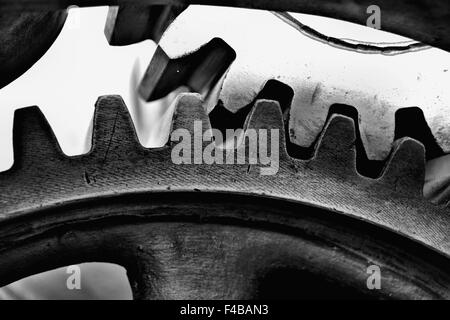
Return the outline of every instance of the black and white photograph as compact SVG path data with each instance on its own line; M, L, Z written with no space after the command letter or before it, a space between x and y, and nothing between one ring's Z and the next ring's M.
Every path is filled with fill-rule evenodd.
M299 307L298 300L450 300L450 0L0 0L0 300L152 300L155 307L167 300L165 319L274 319L282 301L290 308Z

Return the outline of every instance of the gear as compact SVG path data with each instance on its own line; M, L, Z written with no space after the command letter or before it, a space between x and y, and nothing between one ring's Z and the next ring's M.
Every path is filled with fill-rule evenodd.
M54 127L59 136L73 136L81 138L71 138L74 142L72 149L67 149L63 144L63 150L70 155L86 152L86 139L82 136L90 135L89 128L93 112L93 105L100 94L119 94L131 108L133 117L138 124L136 112L132 112L147 104L136 93L139 82L154 53L155 45L149 41L127 46L110 46L104 34L105 22L107 21L108 7L76 9L70 10L66 21L57 39L42 57L20 77L0 90L0 110L2 117L11 119L0 128L0 145L6 154L10 155L11 159L1 158L0 167L8 167L4 162L8 161L9 166L12 164L12 150L11 141L12 117L15 109L26 106L37 105L41 106ZM61 100L71 97L66 103L66 109L62 110L60 106Z
M144 30L141 26L151 22L144 20L152 15L146 7L156 4L158 6L163 4L183 8L188 5L195 4L238 7L282 11L302 12L319 16L324 16L356 23L363 25L367 24L368 14L367 9L374 4L369 0L344 0L337 2L333 0L324 0L313 2L306 0L280 0L276 1L264 0L235 0L231 2L227 0L129 0L99 0L94 2L79 0L71 1L72 5L87 6L111 5L124 8L124 19L129 21L121 25L126 33L129 24L136 24L140 34ZM432 1L428 0L420 0L412 2L408 0L398 0L394 3L388 0L378 0L377 4L383 12L383 29L445 50L450 49L448 36L449 32L448 18L450 7L447 0ZM66 9L68 1L62 0L41 1L27 0L0 0L0 7L1 11L28 10L51 10ZM133 11L140 16L129 15ZM151 34L144 31L143 36ZM143 10L134 10L139 6Z
M445 113L433 108L431 124L429 110L385 108L392 117L387 122L387 139L377 132L375 139L385 139L378 151L363 118L358 115L370 113L359 104L368 93L355 93L348 106L345 101L332 101L321 111L320 120L308 144L297 143L295 131L305 126L295 120L297 87L283 78L265 74L262 81L249 67L245 85L226 96L227 82L243 52L227 39L211 39L199 32L194 46L190 38L179 37L181 54L167 53L164 44L195 8L184 12L167 31L140 87L140 92L147 98L162 97L183 83L202 94L179 95L172 125L172 132L182 129L195 136L195 123L200 120L205 128L234 128L275 130L280 133L279 170L275 175L260 175L260 166L246 158L243 164L174 164L172 156L176 147L170 143L161 148L146 149L140 144L128 110L120 96L102 96L97 102L93 125L92 146L89 153L72 157L63 153L49 124L37 106L16 110L13 129L14 165L0 174L0 286L28 275L60 266L87 261L103 261L121 264L127 269L134 298L156 299L185 298L273 298L273 292L283 292L288 297L352 297L448 299L450 282L450 209L426 201L422 196L425 162L446 150L445 137L449 136L442 127ZM129 7L108 21L106 30L111 44L128 44L161 34L157 26L152 32L129 36L126 20L138 11ZM373 292L366 286L367 268L371 264L383 269L383 289ZM313 89L312 100L325 100L323 92L339 97L340 87L334 88L325 82ZM421 133L410 132L404 118L419 123ZM270 67L262 58L271 50L263 47L253 58ZM236 154L248 154L250 147L243 138ZM221 100L216 108L217 100L213 92L222 90ZM307 281L311 281L304 292L297 289ZM163 14L158 10L144 13L150 16ZM197 155L196 141L191 141L195 159ZM238 101L234 110L229 99ZM211 141L214 151L222 149ZM58 101L65 104L66 94ZM16 83L26 81L26 75Z
M353 119L340 115L331 115L316 147L313 159L305 161L291 158L286 152L282 114L278 102L259 100L250 112L246 128L280 129L281 136L279 172L273 176L260 176L256 165L176 165L171 162L171 146L147 150L138 143L131 119L120 96L100 97L96 105L92 149L88 154L72 157L64 156L48 124L37 107L16 110L14 125L14 165L10 170L0 174L1 234L0 270L4 284L26 274L33 267L43 268L88 258L125 264L130 274L135 298L170 298L179 297L239 298L252 296L255 267L249 262L238 262L241 253L255 246L258 258L267 255L269 260L257 260L259 266L282 259L278 254L296 256L300 247L296 239L326 233L323 229L304 226L306 217L327 221L335 228L345 227L348 238L325 246L338 251L326 256L339 265L340 277L363 279L365 269L361 266L374 259L389 271L389 286L384 293L393 297L438 298L448 297L450 242L450 222L448 209L431 204L421 198L421 190L425 162L423 145L407 137L398 141L380 179L364 178L355 171L355 129ZM193 133L195 120L202 121L204 128L211 127L202 102L197 94L184 94L179 97L172 129L183 128ZM371 240L349 240L353 223L360 224L357 230L377 229L366 234ZM396 242L397 249L383 247L379 242L376 250L372 241ZM360 252L357 257L341 258L341 249L348 253ZM256 226L268 231L256 234L246 228ZM29 261L18 268L14 261L20 258ZM147 219L156 219L166 223L153 225ZM387 252L382 250L390 250L388 256L401 260L383 260ZM90 228L97 225L104 230L100 233ZM317 248L308 252L314 256L321 252ZM287 229L293 229L294 236L286 236ZM111 226L115 219L119 219L119 225ZM280 249L291 246L290 253ZM223 225L203 227L204 224ZM293 264L285 261L283 267ZM239 268L230 270L221 266ZM357 245L359 249L347 247Z
M33 65L48 49L57 37L67 16L67 12L65 10L53 12L10 12L0 11L0 88L6 85L17 78ZM27 48L27 50L20 50L17 48Z
M269 12L197 6L189 8L180 15L164 34L149 70L150 76L142 82L140 91L144 98L151 100L157 99L181 85L190 86L194 91L202 93L211 88L205 85L201 87L196 75L215 72L215 76L223 80L217 85L218 97L207 109L212 109L218 100L233 113L254 101L267 82L274 79L291 87L294 92L289 121L289 140L301 147L308 147L312 145L323 128L330 107L336 104L350 105L357 109L361 138L369 159L381 161L385 159L389 153L396 136L396 117L406 109L419 106L424 113L409 119L409 128L419 125L430 133L421 138L427 149L427 159L433 159L450 151L450 117L448 107L450 100L446 86L450 81L449 53L436 49L407 53L395 56L364 54L333 47L304 36ZM202 64L187 77L175 72L193 65L192 61L199 55L206 56L211 55L220 50L223 59L216 53L215 65L208 69ZM241 31L235 34L229 25L233 25ZM159 71L159 81L155 82L155 70ZM231 64L229 57L235 55L236 59ZM383 70L383 79L381 79L379 70ZM177 68L164 66L176 64ZM228 69L226 74L220 72Z

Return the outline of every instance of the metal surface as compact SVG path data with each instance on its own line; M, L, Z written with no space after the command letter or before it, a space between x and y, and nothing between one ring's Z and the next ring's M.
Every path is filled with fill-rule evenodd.
M42 57L20 77L0 90L0 113L5 122L0 128L0 147L4 155L0 160L0 168L6 168L12 164L12 148L11 141L13 113L15 109L27 106L39 105L43 109L59 136L65 137L69 136L74 146L70 149L68 145L63 145L63 150L70 155L83 153L90 145L90 139L86 138L86 134L90 135L93 106L99 95L106 94L120 94L131 110L132 116L136 123L145 123L145 120L138 120L138 110L149 105L136 94L138 86L155 50L155 44L149 41L127 46L110 46L104 34L105 22L107 21L108 7L70 10L67 20L57 39ZM159 108L153 107L146 115L159 112ZM62 100L66 100L64 107L60 107Z
M58 35L63 25L67 15L66 11L44 12L5 12L0 10L0 89L21 75L29 68L46 52Z
M210 91L223 89L219 97L227 109L245 111L244 129L276 129L280 131L279 170L275 176L261 176L260 165L174 164L171 155L174 146L169 143L161 148L146 149L140 143L125 104L137 102L127 89L136 89L139 77L135 73L129 74L138 59L131 48L109 48L105 39L99 41L104 20L96 22L90 39L81 39L106 59L93 60L97 72L73 66L69 73L45 62L56 54L65 58L71 51L57 50L63 41L73 42L76 37L65 29L45 57L20 78L0 92L1 103L13 107L20 105L70 103L91 89L93 94L114 93L123 95L125 102L118 96L102 96L97 102L93 125L92 147L89 153L73 157L64 155L49 124L36 106L15 111L13 133L14 165L0 175L0 281L2 285L34 273L70 263L104 261L122 264L127 268L135 298L239 298L266 297L276 285L294 280L306 270L327 283L323 287L332 291L343 284L348 295L361 294L360 286L365 284L367 263L376 263L386 270L387 285L382 292L370 292L369 297L414 298L449 298L450 213L448 208L432 204L422 198L426 154L430 150L414 139L404 137L404 121L394 124L392 118L377 123L389 127L373 133L375 142L370 140L371 132L366 115L375 110L360 107L374 89L366 81L362 86L342 84L342 79L354 79L333 63L319 66L328 72L327 78L317 79L308 104L312 108L316 100L322 102L309 142L310 158L301 160L287 154L291 144L285 140L285 130L297 144L295 130L304 130L305 112L298 118L298 76L294 67L305 62L281 45L272 50L255 45L269 41L255 40L256 30L246 28L242 19L228 11L225 21L240 29L246 45L241 47L238 40L229 41L224 30L209 27L220 21L213 13L204 18L193 42L189 36L193 26L180 23L198 9L194 8L181 15L162 40L161 46L174 52L157 51L158 66L151 65L139 89L150 97L155 92L162 96L184 83L209 98L205 103L197 93L179 96L171 130L186 129L194 136L194 121L201 120L205 129L212 127L207 112L217 103ZM372 158L388 158L378 179L363 176L356 171L361 155L363 142ZM289 128L278 101L291 100L264 93L272 78L286 90L281 92L293 98ZM274 30L261 33L266 37L284 34L296 41L292 34L260 12L255 18ZM66 74L99 77L80 88L84 93L79 95L72 85L62 86ZM432 107L430 128L441 146L447 132L436 134L434 123L447 114ZM236 68L245 50L253 46L246 70ZM382 111L392 116L399 105L382 100ZM360 114L345 111L352 117L336 114L346 103L354 105ZM27 97L17 101L24 89L32 88L36 82L40 86ZM349 86L348 100L329 101L341 97L345 86ZM68 89L53 95L51 85ZM223 73L236 55L236 59L225 78ZM278 59L274 65L267 59L275 52ZM182 57L209 42L202 51ZM210 42L209 31L222 37ZM53 76L59 73L53 83L41 75ZM289 275L281 279L272 273L280 272ZM434 71L420 77L428 78L439 74ZM234 72L245 76L231 81ZM247 146L240 144L238 150L247 152ZM272 281L268 291L260 286ZM424 109L425 118L430 124L430 114ZM404 112L396 112L396 119L402 119ZM386 119L381 113L372 119ZM431 53L438 56L444 53L435 50ZM361 67L355 55L352 62ZM114 68L124 64L127 70ZM172 71L181 74L170 78ZM396 94L411 97L404 91ZM338 102L338 108L327 108ZM287 57L279 64L280 56Z
M184 7L165 5L140 6L136 5L130 5L121 7L115 6L110 8L106 24L105 31L108 40L111 45L127 45L136 43L143 40L150 39L157 42L170 23L174 20L177 15L186 8Z
M280 170L276 176L261 176L257 165L176 165L171 162L171 146L146 150L138 142L131 119L120 96L100 97L96 106L92 150L87 154L75 157L63 155L47 122L36 106L16 111L14 125L14 167L0 174L0 268L3 284L46 268L93 259L122 264L128 270L135 298L240 298L255 297L255 286L258 268L273 267L273 262L278 261L281 267L298 266L304 261L307 270L314 270L319 276L327 273L326 266L333 266L334 273L327 275L344 284L356 285L365 278L365 264L372 260L389 269L386 291L379 293L396 298L444 298L448 296L448 264L450 253L450 218L448 210L423 201L420 193L424 170L424 148L411 138L399 141L381 178L375 180L362 177L355 172L355 131L352 119L338 115L332 115L317 145L314 159L307 161L292 159L286 153L281 109L277 103L265 100L258 101L249 116L246 128L279 129L281 134L280 149ZM210 125L199 95L185 93L179 99L172 129L183 128L193 133L194 121L201 120L205 129ZM321 227L311 227L312 221L320 222ZM17 269L18 258L23 261ZM291 229L295 236L288 236Z
M384 160L391 150L393 140L399 138L396 123L402 110L411 107L419 107L424 115L415 114L410 117L406 116L403 135L416 137L426 145L428 160L450 152L450 97L447 86L450 81L450 54L437 49L406 53L399 55L368 54L337 48L307 37L269 12L196 6L184 11L167 30L159 44L163 53L155 56L154 62L149 69L150 73L161 64L160 56L164 55L168 61L188 60L204 45L212 46L211 40L216 37L222 40L237 57L218 86L219 93L218 98L232 113L252 103L269 80L276 80L290 87L294 94L290 108L289 123L289 140L302 147L309 147L317 138L325 123L329 108L336 104L348 105L357 109L361 138L369 159ZM164 80L178 78L175 69L165 69L157 84L143 81L141 93L148 99L158 98L181 83ZM380 36L379 31L363 32L368 37L376 38ZM421 137L417 137L416 130L429 131ZM215 106L216 99L208 107L209 111ZM224 59L223 64L228 67L230 63ZM191 85L187 80L182 84Z
M228 6L264 9L268 10L301 12L340 19L365 25L368 17L367 8L372 5L378 5L382 11L382 29L399 34L449 51L450 45L449 39L450 27L448 20L450 6L449 2L445 0L434 1L430 0L418 0L414 1L404 0L379 0L375 2L371 0L322 0L318 1L300 0L279 0L275 1L267 0L171 0L77 0L70 1L66 0L0 0L0 10L32 10L55 9L66 9L69 5L90 6L109 5L113 6L117 5L121 6L138 5L142 6L167 4L171 5L186 6L190 4L196 4Z

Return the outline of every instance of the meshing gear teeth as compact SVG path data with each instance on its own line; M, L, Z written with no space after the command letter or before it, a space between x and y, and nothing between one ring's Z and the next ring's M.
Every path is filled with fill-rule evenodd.
M253 102L268 80L277 80L292 88L294 93L289 120L289 140L302 147L308 147L313 143L325 125L330 106L337 104L351 105L358 110L360 135L369 159L381 161L387 157L396 138L396 112L405 108L420 107L425 120L423 126L429 125L426 139L434 149L426 147L432 159L450 151L449 112L447 106L450 102L444 83L449 83L448 53L434 48L424 51L392 56L384 56L380 54L366 54L339 49L304 36L269 12L218 8L192 7L186 10L171 24L159 43L160 47L149 69L150 75L161 60L161 56L172 61L166 65L192 59L219 37L228 45L220 47L223 57L237 56L233 62L223 58L220 70L229 70L224 74L216 67L216 77L223 76L217 86L219 92L218 98L228 110L236 112ZM206 85L200 88L189 85L197 72L193 70L182 83L166 79L181 79L175 72L165 68L156 85L145 81L141 92L146 99L155 99L182 84L202 94L211 88ZM230 24L240 29L240 33L233 33ZM384 76L380 79L380 70Z
M35 106L17 110L15 114L13 143L15 162L11 169L0 174L0 257L0 273L13 280L28 274L25 268L36 263L44 269L45 264L36 262L47 254L51 256L61 245L68 251L60 254L61 263L103 255L103 259L112 259L127 266L135 298L245 298L252 291L256 271L281 259L285 265L319 262L335 266L336 252L330 255L335 260L325 263L323 248L308 251L309 262L302 262L295 243L276 234L258 234L251 230L232 227L226 231L216 226L201 226L209 220L227 224L239 221L248 226L274 225L278 228L313 228L301 218L310 211L291 211L287 215L276 212L286 207L307 205L313 212L314 220L322 216L331 223L330 228L339 228L338 236L349 235L335 219L339 216L356 218L403 236L391 235L399 244L412 239L420 248L414 247L413 256L392 247L389 255L400 254L402 266L410 265L425 247L433 248L426 258L440 268L444 268L450 255L450 223L448 210L424 201L421 196L424 162L424 150L421 144L411 139L402 139L396 145L380 179L368 179L356 173L355 134L353 119L340 115L331 116L318 142L313 159L305 161L289 157L286 150L282 112L278 103L270 100L257 100L243 129L278 129L280 134L279 169L277 175L261 176L257 165L196 164L176 165L170 160L174 145L148 150L139 143L127 108L119 96L102 96L96 104L91 152L75 157L65 156L43 114ZM421 278L431 266L411 267L407 276L392 270L392 261L385 267L391 279L386 285L399 298L409 296L435 298L449 297L444 285L450 281L444 272L433 270L433 280ZM195 135L194 121L202 121L204 130L211 128L202 100L198 94L184 94L179 96L171 130L184 129ZM379 259L355 253L363 243L352 240L353 249L346 248L358 262L347 264L345 271L365 282L365 263ZM166 221L189 219L201 224L162 225L145 229L136 226L126 227L126 221L151 219ZM79 230L76 223L101 223L114 218L121 222L120 232L105 228L103 232L97 233L88 228ZM39 249L28 249L17 256L11 248L37 242ZM172 210L169 203L193 202L180 213ZM249 213L254 201L264 205L266 212ZM25 251L29 263L15 269L15 261L24 257ZM58 234L55 239L42 242L40 238L53 232ZM413 286L401 286L397 282L399 278L414 282ZM123 232L134 233L144 233L131 241ZM88 217L83 204L93 200ZM227 210L220 206L224 197L231 197L223 204ZM209 205L195 203L203 198ZM379 236L386 232L377 228ZM173 256L171 248L179 248ZM277 209L268 209L274 202ZM237 149L247 148L241 143ZM147 209L139 209L144 202ZM241 253L247 258L243 264ZM193 151L196 142L191 140Z
M424 171L424 150L421 144L409 138L402 139L396 145L381 177L377 179L364 178L356 172L355 133L352 119L339 115L332 116L322 134L312 160L305 161L290 158L286 152L282 115L278 103L265 100L257 101L246 123L248 128L263 128L280 129L280 157L279 172L272 176L259 176L259 170L248 170L248 165L208 165L204 164L176 165L171 162L171 146L154 149L146 149L139 144L129 115L120 97L106 96L99 99L96 106L92 150L87 154L74 157L67 157L63 155L51 130L45 119L36 107L21 109L16 112L14 124L14 144L15 164L11 169L0 174L1 210L4 222L38 208L50 207L58 203L87 197L112 195L126 191L174 191L178 190L250 193L302 202L331 209L336 212L360 218L396 231L449 255L449 216L448 209L433 205L422 199L421 193ZM172 129L183 128L194 134L193 124L195 120L202 120L204 130L211 127L198 95L184 94L179 99Z
M235 58L235 53L223 40L215 38L194 52L188 55L173 59L167 55L161 47L157 48L151 63L140 84L139 89L141 96L148 100L154 100L162 98L178 87L185 86L196 92L201 92L209 90L220 78Z

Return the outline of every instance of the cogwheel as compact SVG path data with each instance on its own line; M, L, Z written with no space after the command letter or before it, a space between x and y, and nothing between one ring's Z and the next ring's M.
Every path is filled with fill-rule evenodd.
M312 145L323 128L330 107L335 104L345 104L357 108L361 138L369 159L382 160L387 157L396 138L396 116L404 109L420 107L424 115L413 117L412 121L424 121L423 125L429 127L431 136L424 139L431 142L428 160L450 151L449 111L450 99L446 85L450 80L448 53L437 49L432 49L393 56L366 54L337 48L304 36L295 29L269 12L197 6L186 9L168 29L159 43L160 47L149 70L153 77L142 84L141 95L150 100L159 98L179 85L187 85L197 92L207 91L209 82L203 83L197 74L205 70L215 77L224 77L219 85L218 99L228 110L235 112L254 101L267 82L274 79L292 88L293 94L290 116L290 141L302 147L308 147ZM213 67L206 69L208 62L195 65L198 56L210 57L215 56ZM187 75L183 72L176 74L177 69L186 70L189 66L195 69ZM237 35L229 25L235 25L240 31ZM154 78L155 70L159 71L159 76ZM221 55L213 51L221 51ZM198 23L188 23L194 20Z
M265 286L274 281L281 270L291 270L289 274L301 274L302 267L327 283L343 282L349 296L356 293L376 297L405 298L449 298L450 218L448 210L422 200L421 193L425 159L423 146L412 138L398 140L380 179L365 178L356 172L355 128L353 119L340 115L331 115L316 145L313 158L309 160L294 159L287 155L282 114L278 102L258 100L250 112L244 129L277 129L280 133L279 170L276 175L260 175L259 165L249 164L248 157L244 164L173 164L171 155L175 146L172 142L162 148L146 149L140 145L127 109L119 96L103 96L96 103L91 151L84 155L69 158L63 154L47 122L37 107L16 110L14 121L14 166L0 175L0 262L1 284L6 284L34 272L89 259L118 263L127 268L135 298L244 298L269 296ZM211 127L203 102L198 94L182 94L178 100L171 131L182 129L194 133L195 122L200 121L205 129ZM366 279L367 264L376 264L386 271L386 284L381 291L359 292ZM249 157L245 138L238 148ZM287 290L295 296L303 294L292 288Z
M98 0L94 2L75 0L71 4L82 6L119 6L113 8L112 17L119 17L118 26L118 42L127 42L133 39L137 41L152 37L159 38L158 30L163 31L163 27L167 25L173 17L188 5L195 4L238 7L270 10L282 12L286 11L299 12L338 19L366 26L368 9L375 4L369 0L342 0L338 2L331 0L323 0L319 2L313 2L305 0L280 0L276 1L260 0L234 0L230 2L226 0L136 0L131 2L127 0ZM412 2L408 0L398 0L394 3L389 0L378 0L376 5L383 9L383 29L445 50L450 50L448 17L450 9L447 0L419 0ZM0 5L1 12L17 12L17 10L53 10L66 9L68 2L63 0L41 1L19 0L21 1L1 0ZM132 24L136 32L130 33Z
M127 92L111 89L120 95L104 95L97 100L92 128L92 143L89 153L76 156L65 155L51 126L37 106L15 110L13 128L14 163L10 169L0 173L0 286L39 272L74 263L97 261L116 263L126 268L135 299L356 298L421 299L450 299L450 208L425 201L422 195L426 159L430 163L448 151L447 96L440 82L449 80L441 73L442 63L421 77L430 89L427 94L441 94L437 99L412 94L416 88L397 88L396 94L374 93L370 80L349 84L339 80L351 79L332 63L303 66L303 71L327 70L328 74L316 75L317 79L301 82L295 68L304 64L277 36L281 32L295 45L299 32L268 12L237 14L234 9L206 8L193 7L185 10L166 32L138 90L147 100L162 98L182 84L201 94L182 94L177 97L169 141L161 148L144 148L140 142L133 121L136 117ZM148 38L159 39L164 28L185 8L124 6L111 8L105 31L111 45L129 45ZM420 17L416 5L401 2L394 11L386 10L388 30L395 31L397 25L391 19L399 8L405 9L406 22L399 28L401 35L419 35L414 38L448 49L448 43L442 39L441 15L449 11L437 10L435 38L426 36L431 15L417 21L417 30L406 28L412 17ZM296 9L328 15L336 8L325 1L322 6L287 0L271 4L263 0L252 2L237 0L232 5L274 9ZM15 93L27 86L28 78L36 79L32 69L0 92L0 104L10 104ZM380 290L369 290L367 272L372 265L382 270L383 284ZM354 22L364 3L360 2L350 9L345 1L335 15ZM224 149L225 141L216 138L231 128L241 129L235 148ZM215 28L224 21L241 29L245 44L227 36L226 28ZM277 156L269 167L262 159L264 144ZM446 53L432 49L420 52L439 62ZM29 6L60 8L64 1L43 1ZM438 198L448 198L447 183L431 192ZM275 41L279 46L262 46L268 39L256 39L258 34ZM142 13L135 29L128 23L138 12ZM46 100L31 102L25 99L16 103L46 105ZM57 103L72 103L66 94L62 94ZM364 58L349 54L359 68ZM260 143L256 150L250 142L252 133ZM307 42L307 48L321 47L328 44ZM16 7L15 2L5 1L0 7ZM249 20L261 23L257 34ZM111 76L99 69L100 80ZM311 116L302 109L306 105L314 111ZM114 55L110 49L105 56L113 62ZM345 55L327 47L331 55ZM285 56L281 62L265 58ZM439 2L438 8L448 9L448 5ZM194 18L199 28L187 23ZM180 141L185 148L180 160ZM376 126L370 123L370 116L378 121ZM431 101L431 106L420 105L422 101ZM245 52L254 54L245 61ZM415 78L417 70L406 75ZM254 161L255 151L261 162Z
M395 141L403 137L412 137L425 145L426 158L430 163L430 176L424 188L425 197L437 203L448 204L450 195L447 189L448 173L432 169L433 161L449 152L450 120L449 108L450 99L446 85L450 80L448 53L434 48L418 52L413 51L397 55L367 54L329 45L307 37L269 12L208 7L190 7L181 14L168 29L161 40L140 88L141 95L150 101L164 96L179 86L187 86L193 91L202 93L208 99L207 108L213 121L213 127L227 125L242 127L245 117L255 100L261 98L279 101L283 108L288 129L288 153L297 158L309 158L313 147L331 112L351 114L359 128L358 143L359 154L358 172L372 178L378 177ZM238 34L228 27L231 23L241 30ZM441 175L440 179L430 178ZM439 162L446 162L444 157Z
M58 11L37 11L35 12L11 11L0 10L0 88L11 82L22 74L29 68L46 52L58 35L66 18L67 14L66 10ZM18 50L18 48L25 48L26 46L27 50Z
M155 44L148 41L126 46L111 46L105 37L104 31L108 13L108 7L84 8L69 10L66 21L54 43L40 59L29 69L18 78L0 90L0 99L1 117L11 119L0 127L0 145L5 153L12 154L11 138L13 113L15 109L26 106L40 105L58 136L74 136L74 143L71 149L62 144L63 151L70 155L78 154L86 152L86 140L91 141L84 137L83 133L90 135L93 106L99 95L108 94L116 94L121 95L127 105L133 106L131 113L136 123L140 123L137 110L139 105L146 106L145 100L139 99L136 92L139 81L150 62L155 49ZM63 109L60 105L63 99L67 100ZM1 167L7 167L4 163L0 163ZM11 157L8 164L12 164Z

